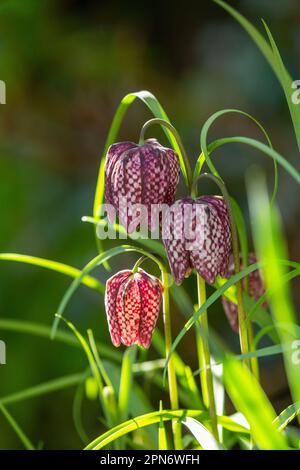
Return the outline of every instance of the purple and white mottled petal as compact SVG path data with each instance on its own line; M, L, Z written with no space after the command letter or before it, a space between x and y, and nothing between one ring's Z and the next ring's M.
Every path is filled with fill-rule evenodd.
M135 274L135 278L140 291L140 295L142 304L142 314L140 320L138 338L139 344L145 348L149 348L152 339L152 335L158 318L162 297L162 285L158 279L148 275L145 271L139 269L139 273Z
M113 276L107 280L106 285L105 296L104 300L108 323L112 342L116 347L120 346L121 342L121 333L118 321L116 306L116 302L119 289L123 282L126 282L132 273L128 270L124 270Z
M166 214L163 226L163 241L167 254L172 274L176 284L181 284L183 281L191 272L190 252L186 248L186 241L184 235L184 206L193 201L189 197L176 202L169 210Z
M136 215L132 204L144 204L148 211L148 220L144 221L148 223L150 230L155 231L159 217L154 217L151 225L151 206L157 204L170 204L174 202L176 188L179 178L179 162L176 153L170 149L165 148L158 143L156 139L147 139L144 145L139 146L130 142L121 143L111 146L106 157L105 176L105 190L106 202L112 204L119 215L119 219L122 224L128 230L129 224L134 227L130 230L139 229L139 224L135 227L131 223ZM121 200L126 203L123 208L119 208L119 204ZM111 222L113 217L110 213L108 217Z

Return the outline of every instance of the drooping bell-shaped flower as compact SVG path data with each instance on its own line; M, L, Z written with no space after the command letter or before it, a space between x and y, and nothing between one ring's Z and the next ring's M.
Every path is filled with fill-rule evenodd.
M170 205L174 203L176 189L179 179L179 163L177 155L173 150L162 146L156 139L147 139L143 145L138 145L132 142L122 142L111 145L108 150L105 163L105 193L106 203L112 205L119 217L120 222L126 229L130 233L140 227L132 223L135 219L137 205L143 205L147 213L142 212L141 217L152 231L156 228L159 209L153 206L164 204ZM114 222L112 214L108 211L109 222Z
M250 273L248 277L248 292L250 297L256 301L265 293L265 289L261 271L257 270ZM238 313L238 309L236 304L232 302L223 295L222 300L223 307L229 323L231 327L234 331L238 333L239 329ZM232 259L229 266L228 272L226 276L227 278L231 277L234 273L234 264ZM256 256L253 252L248 255L248 263L249 265L257 262ZM267 307L267 302L265 302L261 305L265 308ZM243 269L242 260L240 263L240 269Z
M159 280L155 277L148 274L140 268L139 271L134 273L129 270L121 271L110 278L106 283L105 304L110 333L113 344L117 347L122 343L126 346L130 346L136 343L147 349L150 345L153 333L159 313L162 297L163 288Z
M202 196L194 200L191 198L185 198L178 201L168 211L164 220L163 233L163 239L172 273L176 283L180 284L185 278L189 276L193 268L205 279L207 283L212 284L218 274L223 276L228 270L229 258L231 251L231 236L229 216L226 204L223 198L218 196Z

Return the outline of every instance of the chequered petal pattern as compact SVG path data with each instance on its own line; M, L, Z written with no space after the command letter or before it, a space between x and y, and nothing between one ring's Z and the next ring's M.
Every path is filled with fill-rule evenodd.
M137 343L146 348L150 347L153 331L155 327L159 312L162 298L162 286L159 280L140 269L138 273L133 273L128 270L119 272L108 280L106 285L105 304L110 333L113 344L118 347L122 343L127 346Z
M105 305L111 338L113 343L116 347L120 346L121 342L121 334L120 327L118 322L116 306L116 302L119 289L123 282L127 280L131 274L131 270L125 270L121 271L107 280L106 286L105 297Z
M249 294L254 300L258 300L265 292L265 289L261 271L257 270L249 274ZM227 299L223 295L222 302L224 310L230 325L233 330L238 333L239 330L238 313L237 305ZM226 277L229 278L234 274L234 267L233 260L232 258L226 275ZM255 253L249 253L248 260L248 265L255 263L257 260ZM262 306L265 308L269 305L265 301ZM240 260L240 269L243 269L242 260Z
M141 313L141 299L138 286L134 278L130 277L128 280L122 283L118 291L116 304L117 318L120 329L121 341L125 346L130 346L138 341L138 331Z
M156 139L147 139L143 145L139 146L130 142L125 142L114 144L110 147L107 153L105 165L105 194L106 202L112 205L118 213L120 222L126 229L130 233L139 228L139 224L131 224L139 214L135 214L137 208L133 205L140 204L145 206L148 212L148 220L142 212L141 220L148 224L149 228L154 231L158 217L155 217L155 211L151 219L151 205L170 204L174 203L176 189L179 179L179 163L177 155L173 150L161 146Z
M222 197L216 196L202 196L194 200L191 198L185 198L178 201L171 207L169 213L166 215L163 234L163 240L168 256L170 265L175 282L179 284L190 274L193 268L205 279L207 283L212 284L218 274L224 275L228 269L229 258L231 250L231 237L229 217L226 205Z
M192 205L194 201L190 198L185 198L175 202L170 208L165 217L163 227L163 240L168 257L170 266L174 280L177 284L181 284L185 277L189 275L192 269L190 259L190 254L188 250L187 251L185 246L184 225L184 215L185 213L184 208L188 206L188 204ZM189 226L188 223L185 225Z
M142 270L136 275L138 285L140 292L142 304L142 313L139 326L139 344L145 348L149 348L151 342L152 336L157 320L159 313L162 297L162 287L160 282L157 278L150 276Z

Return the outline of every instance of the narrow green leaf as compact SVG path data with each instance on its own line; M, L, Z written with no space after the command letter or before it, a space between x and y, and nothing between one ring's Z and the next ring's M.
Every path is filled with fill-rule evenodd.
M58 391L78 384L84 380L86 373L77 373L51 380L11 394L1 397L0 398L0 403L5 405L22 401Z
M132 384L132 371L134 362L136 357L137 349L136 345L134 345L129 348L127 348L123 356L121 371L120 385L119 390L119 411L121 420L125 420L128 416L129 397L130 395Z
M295 105L291 100L292 94L292 79L285 67L280 56L280 54L273 38L266 24L264 23L271 45L271 47L262 35L250 22L231 6L221 0L214 0L217 4L223 8L238 21L256 44L273 70L281 85L285 94L293 123L299 150L300 150L300 107Z
M297 336L297 331L296 318L287 282L282 284L282 280L285 274L285 270L281 260L285 258L287 249L282 235L279 213L274 206L270 207L265 179L261 173L257 170L251 174L247 180L247 185L254 240L256 249L258 256L264 263L263 273L267 289L272 291L272 295L269 302L270 304L275 326L282 345L288 343L292 344ZM295 402L300 401L299 365L293 359L293 354L285 351L284 356L285 367L293 398ZM287 330L277 326L282 324L287 326Z
M38 323L13 319L0 319L0 330L7 331L12 331L24 334L27 334L43 338L50 340L50 335L51 329L49 326ZM102 343L97 342L97 347L103 357L114 361L121 362L122 355L120 351L116 350L115 348L109 347ZM70 346L80 347L78 341L73 334L62 330L58 330L54 340Z
M230 113L236 113L246 117L255 123L261 131L265 138L269 147L272 149L272 142L267 132L260 122L251 115L239 109L225 109L218 111L209 117L202 127L200 137L200 141L201 153L196 164L194 172L194 181L200 173L204 163L206 162L213 175L221 178L216 168L213 164L210 156L213 151L225 144L235 142L236 137L225 138L216 140L209 145L207 143L207 136L210 128L218 118ZM278 178L277 161L273 160L274 168L274 183L272 200L275 200L278 187Z
M160 417L159 427L158 434L158 447L160 451L163 450L168 450L168 446L166 430L165 427L164 422L162 419L162 417ZM164 411L162 401L160 401L159 411L161 412Z
M167 421L173 420L175 418L182 420L188 417L196 418L204 422L209 420L209 416L207 412L186 409L188 410L167 410L157 411L136 417L121 424L109 430L91 442L85 449L88 450L98 450L104 447L113 441L135 430L158 423L162 420ZM224 428L235 432L248 433L249 431L245 428L232 420L228 417L224 416L219 416L218 421Z
M278 432L273 422L276 417L275 411L264 392L257 381L246 366L233 358L228 356L224 361L224 381L226 389L237 410L243 414L249 423L251 428L251 432L255 441L261 449L270 450L283 450L287 449L287 444L283 435Z
M26 449L27 450L35 450L35 449L29 438L28 438L24 432L12 416L7 410L1 402L0 403L0 409L2 413L13 429L19 438Z
M26 255L14 253L0 253L0 260L18 262L32 265L45 268L51 270L67 275L67 276L75 278L79 276L81 272L80 270L71 266L58 262L42 258ZM95 289L102 293L104 293L105 288L98 280L90 276L86 276L82 278L81 282L87 286L91 288Z
M209 430L198 421L194 418L190 417L186 417L182 422L189 430L194 436L198 442L204 450L222 450L222 447L216 440Z
M277 416L273 422L274 425L280 430L282 430L292 421L300 414L300 402L297 402L290 405L286 408Z

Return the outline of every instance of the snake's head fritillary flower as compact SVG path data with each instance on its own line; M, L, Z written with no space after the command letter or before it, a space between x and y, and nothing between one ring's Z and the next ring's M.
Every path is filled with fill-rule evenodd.
M165 204L170 205L174 203L176 189L179 179L179 172L180 168L177 154L171 149L163 147L156 139L147 139L143 145L138 145L132 142L123 142L114 144L109 147L106 157L105 166L105 193L106 203L111 204L118 214L120 222L126 229L130 233L139 227L130 227L131 222L135 219L134 215L135 211L134 206L143 205L147 210L147 214L140 216L146 218L145 222L152 231L156 228L156 219L155 208L151 219L151 206ZM108 211L108 217L111 223L112 219Z
M163 239L173 276L176 283L180 284L185 278L189 276L193 268L210 284L214 283L215 279L217 275L225 275L228 271L228 267L231 250L231 236L229 216L226 204L223 198L218 196L202 196L194 200L191 198L185 198L178 201L168 211L164 221Z
M106 311L112 343L117 347L122 343L128 347L136 343L147 349L150 345L153 333L159 313L162 297L163 288L160 281L155 277L148 274L144 271L140 269L134 273L129 270L121 271L110 278L106 283L105 302Z
M265 293L265 289L261 271L257 270L250 273L248 277L249 283L248 287L249 289L249 296L256 301ZM233 330L238 333L239 329L238 314L238 310L237 305L232 302L224 296L222 298L222 302L224 310L230 325ZM248 257L248 265L258 262L255 253L250 253ZM228 272L226 276L227 278L231 277L234 273L234 265L233 260L231 260ZM262 306L265 308L267 307L267 302L264 302ZM243 269L242 260L240 263L240 268Z

